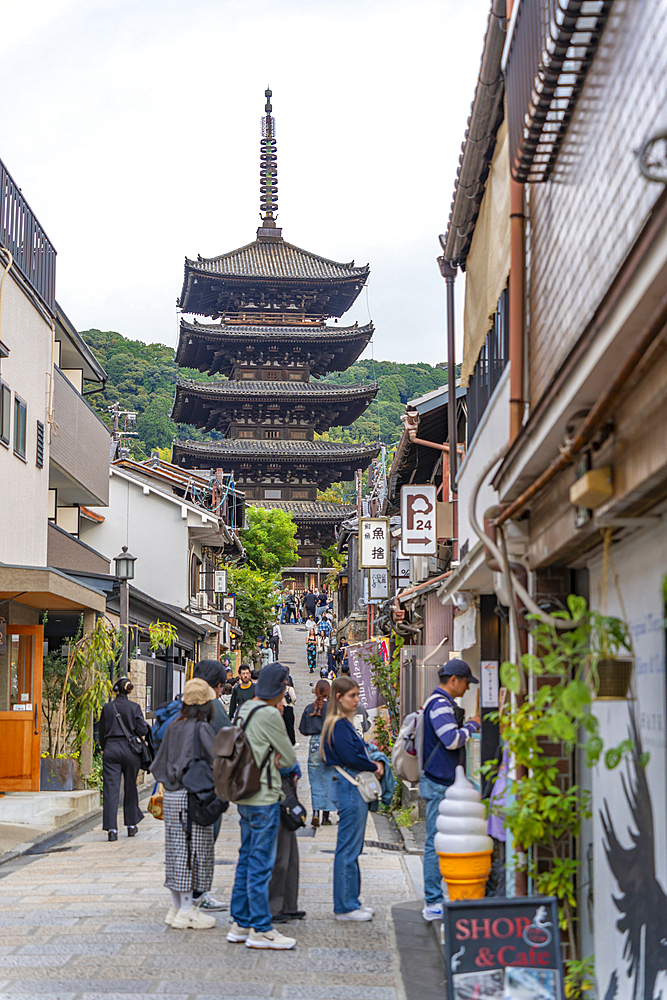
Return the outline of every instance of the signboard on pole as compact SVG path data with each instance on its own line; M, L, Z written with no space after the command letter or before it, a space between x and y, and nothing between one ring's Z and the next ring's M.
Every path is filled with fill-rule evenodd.
M499 684L499 665L498 661L490 660L482 660L480 663L480 702L482 708L498 708Z
M401 547L404 555L435 555L437 550L436 499L436 487L432 484L403 486L401 490Z
M372 569L389 567L390 546L389 525L389 518L360 517L359 522L359 540L360 568Z
M232 619L236 618L235 617L235 596L224 596L222 602L222 613L228 616Z
M564 1000L563 975L559 935L557 900L553 897L516 897L444 902L443 913L448 1000L503 1000L507 998L538 997L542 1000Z
M379 599L387 599L389 596L389 571L386 569L371 569L369 572L369 596L370 600Z
M227 592L227 570L214 570L214 592L220 594Z

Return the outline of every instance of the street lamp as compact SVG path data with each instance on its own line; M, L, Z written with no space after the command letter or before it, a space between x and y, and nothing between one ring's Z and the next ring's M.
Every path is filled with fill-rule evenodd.
M320 574L321 570L322 560L319 554L316 559L317 569L317 588L319 593L320 587Z
M134 578L134 565L136 558L128 552L128 546L122 546L122 552L114 559L115 567L115 576L120 580L120 622L122 638L122 648L120 666L122 676L126 676L128 671L129 621L129 594L128 581Z

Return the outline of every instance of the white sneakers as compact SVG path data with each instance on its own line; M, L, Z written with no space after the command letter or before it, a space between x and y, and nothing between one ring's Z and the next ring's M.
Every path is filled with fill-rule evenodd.
M335 913L335 919L339 921L355 921L359 922L364 921L370 921L373 917L374 913L372 909L364 907L361 907L356 910L343 913Z
M226 936L228 941L232 943L242 943L246 941L250 933L250 928L243 928L234 921L231 925Z
M429 922L442 919L443 915L443 908L441 903L431 904L425 903L422 912L423 919Z
M168 910L164 920L165 924L171 926L174 918L178 912L178 907L171 905Z
M245 944L247 948L281 950L288 950L294 948L296 944L296 939L285 936L273 928L264 932L258 932L250 928Z
M201 909L193 906L187 911L178 910L171 922L172 929L210 929L216 926L216 921L215 917L201 911Z
M286 950L294 948L296 939L284 936L274 928L264 932L258 932L251 928L244 928L233 921L227 934L227 940L233 943L245 943L246 947L259 949Z

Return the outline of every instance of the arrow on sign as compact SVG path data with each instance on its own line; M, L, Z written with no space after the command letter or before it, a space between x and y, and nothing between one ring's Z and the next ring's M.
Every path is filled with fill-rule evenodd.
M408 544L422 544L426 545L430 544L431 539L427 538L421 537L419 538L415 538L406 540Z

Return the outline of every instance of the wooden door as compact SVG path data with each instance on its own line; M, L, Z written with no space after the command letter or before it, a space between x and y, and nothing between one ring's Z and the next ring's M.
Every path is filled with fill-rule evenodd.
M0 659L0 670L4 675L1 679L5 694L1 708L8 709L0 712L0 791L40 791L41 716L43 649L43 627L7 624L6 653Z

